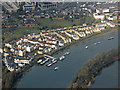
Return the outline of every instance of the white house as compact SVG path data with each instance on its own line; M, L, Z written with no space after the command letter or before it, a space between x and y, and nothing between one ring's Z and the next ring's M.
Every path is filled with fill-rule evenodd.
M81 34L78 36L82 37L85 37L87 35L83 32L78 32Z
M38 44L42 46L44 46L44 42L40 41Z
M27 52L31 52L31 47L29 46L27 46L26 49Z
M17 45L23 42L22 41L21 39L17 40L16 43Z
M0 49L0 53L3 53L3 49L1 47Z
M20 38L24 41L22 42L28 42L28 39L26 38Z
M90 30L86 30L85 33L89 35L90 33L91 35L91 31Z
M95 32L101 32L99 28L96 28L92 31Z
M117 16L106 16L106 19L111 20L109 21L117 20Z
M38 53L39 54L43 54L43 50L39 50Z
M64 43L59 41L59 46L64 46Z
M25 59L14 59L15 64L16 63L20 63L29 64L29 60Z
M19 50L19 54L17 55L21 56L24 56L26 52L25 50Z
M8 70L12 72L13 70L14 72L14 68L9 66L7 66Z
M112 22L107 22L107 25L111 27L115 27L115 24Z
M9 43L5 43L5 47L6 45L7 47L12 48L12 45Z
M52 42L53 44L57 44L57 41L53 40Z
M110 9L105 8L104 10L103 8L103 13L107 13L110 12Z
M14 52L14 49L12 48L9 50L12 52Z
M43 46L39 46L39 48L38 46L39 50L43 50Z
M104 14L100 14L94 13L93 15L95 19L100 20L104 20L105 16Z

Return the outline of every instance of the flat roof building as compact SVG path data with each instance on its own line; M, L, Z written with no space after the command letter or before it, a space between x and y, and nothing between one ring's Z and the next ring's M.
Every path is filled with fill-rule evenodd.
M56 8L57 7L57 3L55 2L41 2L40 1L39 6L41 10L46 10L52 8Z

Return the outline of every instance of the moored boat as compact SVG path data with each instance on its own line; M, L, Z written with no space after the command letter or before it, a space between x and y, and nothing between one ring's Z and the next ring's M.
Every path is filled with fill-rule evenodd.
M100 43L102 42L97 42Z
M71 54L70 53L70 52L66 52L65 55Z
M59 59L55 58L51 60L53 61L51 62L57 61Z
M63 60L65 58L64 54L63 56L59 57L59 60Z
M46 61L45 60L40 63L42 66Z
M40 64L42 65L46 63L49 59L48 57L47 59L43 61L42 60Z
M41 59L37 61L38 64L42 62L42 59Z
M58 70L59 67L55 67L54 70Z
M88 49L88 46L84 47L87 49Z
M57 60L55 60L52 62L53 64L57 62Z
M98 43L93 43L96 45Z
M58 59L56 58L54 59L45 66L51 67L50 66L57 62Z
M108 40L114 39L114 37L109 37Z
M50 63L46 65L46 66L50 67L52 64L53 63Z

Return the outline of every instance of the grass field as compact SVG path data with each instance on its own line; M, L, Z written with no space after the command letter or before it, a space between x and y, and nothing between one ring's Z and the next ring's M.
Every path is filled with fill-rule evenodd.
M67 27L75 25L73 24L80 25L81 23L81 19L74 19L73 21L71 20L57 19L51 19L53 20L46 18L36 18L36 20L40 25L41 26L45 26L43 27L47 26L48 28L52 28L63 27Z
M30 33L36 32L40 32L40 30L35 27L21 27L11 30L4 30L2 31L3 43L6 42L7 42L13 39L18 38Z
M91 24L93 22L93 18L87 17L86 18L88 19L83 18L70 20L60 19L56 19L42 18L35 18L37 23L39 24L38 26L30 27L23 27L25 26L21 27L7 29L3 29L2 38L3 36L3 43L7 42L13 39L21 37L29 33L31 33L35 32L33 33L40 32L40 30L54 29L58 28L69 27L75 25L81 25L86 22L86 23Z

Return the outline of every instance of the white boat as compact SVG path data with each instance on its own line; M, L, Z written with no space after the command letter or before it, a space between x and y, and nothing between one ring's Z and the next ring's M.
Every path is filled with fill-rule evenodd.
M52 62L55 63L57 62L57 59L56 59Z
M109 37L108 40L114 39L114 37Z
M40 63L42 66L46 61L45 60Z
M48 67L52 65L52 63L50 63L47 65Z
M49 59L48 57L45 61L47 62Z
M102 42L97 42L100 43Z
M59 60L63 60L65 57L66 56L63 56L59 57Z
M87 49L88 47L89 46L84 47Z
M46 63L49 59L48 57L47 59L43 61L42 60L40 64L42 65Z
M54 60L56 59L52 59L52 63Z
M41 59L37 61L38 64L42 62L42 59Z
M60 67L55 67L54 70L56 70Z
M65 55L71 54L70 53L70 52L66 52Z
M93 43L96 45L98 43Z
M58 61L56 60L55 60L51 63L56 63Z

